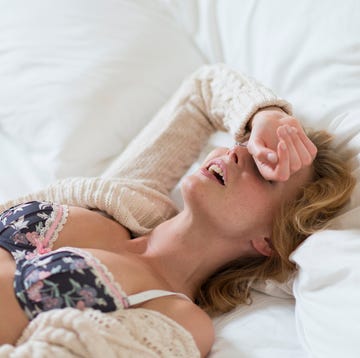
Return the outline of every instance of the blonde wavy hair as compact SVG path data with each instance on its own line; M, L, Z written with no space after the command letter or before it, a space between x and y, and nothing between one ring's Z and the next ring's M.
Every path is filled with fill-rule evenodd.
M273 279L283 283L295 269L295 265L289 259L290 254L309 236L315 232L324 229L349 199L355 184L355 180L351 174L351 169L344 158L332 147L332 136L325 131L311 131L307 133L309 137L317 147L318 151L313 164L314 175L313 180L302 188L296 200L283 204L274 222L271 241L273 252L269 257L247 258L240 258L225 265L216 272L202 284L196 296L196 303L211 315L224 313L243 303L251 304L250 287L252 282Z

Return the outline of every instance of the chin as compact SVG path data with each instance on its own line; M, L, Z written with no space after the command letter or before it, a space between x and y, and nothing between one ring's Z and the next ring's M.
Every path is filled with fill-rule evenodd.
M182 180L181 187L181 191L184 202L185 203L183 204L192 202L197 201L205 195L204 190L204 186L200 177L195 174L186 177Z
M184 207L195 213L197 217L212 217L214 214L213 210L214 206L212 203L214 199L212 193L213 188L209 184L207 180L200 175L193 174L187 177L182 181L181 188L181 192L183 200Z
M194 175L189 175L184 178L183 179L181 183L181 192L183 197L187 195L187 193L191 193L195 191L198 185L198 178L194 177Z

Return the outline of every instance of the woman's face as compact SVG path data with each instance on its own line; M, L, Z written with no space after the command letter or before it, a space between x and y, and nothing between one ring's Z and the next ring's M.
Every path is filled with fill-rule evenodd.
M207 224L223 235L235 237L245 236L249 238L259 235L270 238L274 216L283 202L294 200L298 193L300 187L310 180L312 171L311 167L303 168L295 174L286 182L271 182L264 179L258 170L252 157L248 152L246 147L236 146L230 150L226 148L218 148L210 153L199 170L185 179L182 188L185 206L190 208L198 216L205 219Z

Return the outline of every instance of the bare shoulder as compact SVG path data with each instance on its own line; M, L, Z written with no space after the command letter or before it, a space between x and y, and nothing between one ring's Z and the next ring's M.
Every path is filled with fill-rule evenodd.
M213 323L211 319L206 312L205 312L198 306L191 302L181 298L168 300L161 305L161 309L157 309L157 310L173 319L191 333L201 353L201 357L205 357L209 353L214 341L215 333Z
M181 324L192 334L197 345L201 353L201 356L204 357L208 354L214 342L215 333L213 323L211 319L206 312L196 305L192 303L187 303L186 307L183 308L183 312L179 312L176 320Z

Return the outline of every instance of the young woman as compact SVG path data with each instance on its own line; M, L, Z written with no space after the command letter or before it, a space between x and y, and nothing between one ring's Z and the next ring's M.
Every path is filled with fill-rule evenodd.
M329 147L330 136L323 132L305 133L297 119L292 116L289 104L255 81L222 65L203 67L188 79L149 125L101 178L74 178L61 181L42 191L3 205L0 223L0 343L15 343L28 323L42 312L57 308L72 307L81 309L88 307L107 312L133 307L157 311L173 320L190 332L202 357L210 351L214 336L212 322L208 314L226 312L240 303L248 302L252 281L270 278L284 280L294 268L288 259L290 253L312 232L322 229L347 201L354 184L349 169L341 158ZM237 142L232 148L218 148L211 152L197 172L183 179L182 190L184 209L178 213L168 196L171 189L198 155L210 134L217 130L230 130Z

